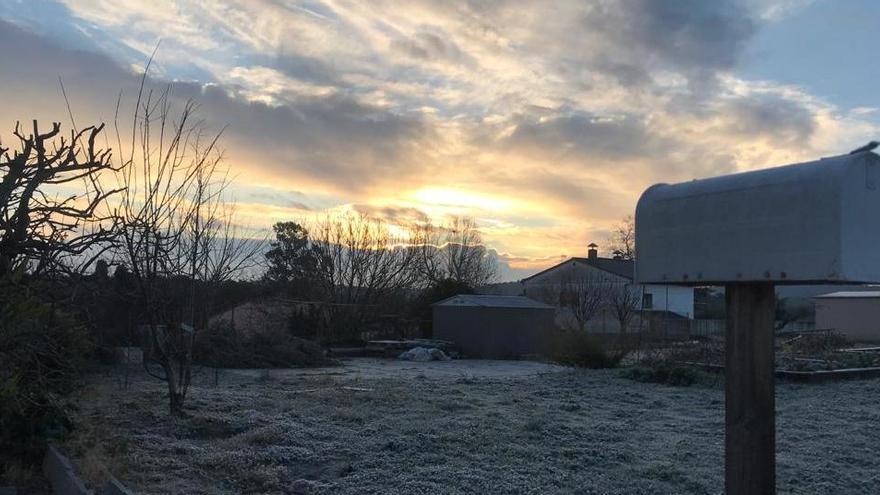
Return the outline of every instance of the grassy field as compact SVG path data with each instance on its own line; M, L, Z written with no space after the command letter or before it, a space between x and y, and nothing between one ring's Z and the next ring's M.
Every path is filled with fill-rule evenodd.
M115 375L94 375L81 401L79 431L65 446L86 477L100 479L107 468L139 493L407 493L597 493L723 493L723 392L719 383L683 388L634 382L620 377L620 371L567 370L530 363L411 363L355 361L346 367L304 371L224 372L215 388L211 372L200 373L191 392L189 419L168 419L162 384L139 374L125 391ZM780 384L777 389L778 417L778 478L779 494L875 494L880 484L880 380L819 385Z

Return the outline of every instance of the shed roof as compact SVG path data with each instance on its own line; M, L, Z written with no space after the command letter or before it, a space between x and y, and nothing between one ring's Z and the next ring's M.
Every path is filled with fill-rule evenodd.
M553 309L553 307L543 303L524 296L477 295L456 295L433 304L433 306L483 307L504 308L524 308L547 309Z
M815 298L831 299L840 298L880 298L880 291L839 291L836 292L815 296Z
M613 274L624 278L633 279L634 271L634 263L632 260L608 258L604 258L598 257L593 259L589 258L575 257L573 260Z
M522 282L526 282L534 278L557 269L562 266L572 262L581 263L617 276L632 280L634 273L634 263L632 260L596 257L598 258L573 257L560 263L523 279Z

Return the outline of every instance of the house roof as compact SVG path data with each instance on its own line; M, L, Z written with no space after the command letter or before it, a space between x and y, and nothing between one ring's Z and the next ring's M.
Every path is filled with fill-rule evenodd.
M833 299L838 298L880 298L880 291L841 291L815 296L813 298Z
M433 304L432 306L484 307L507 308L524 308L553 309L553 307L548 305L524 296L475 295L456 295Z
M609 273L614 275L632 280L634 277L634 261L623 259L603 258L599 257L595 258L573 257L567 260L528 277L524 278L521 282L525 282L538 276L556 269L565 264L571 262L578 262Z

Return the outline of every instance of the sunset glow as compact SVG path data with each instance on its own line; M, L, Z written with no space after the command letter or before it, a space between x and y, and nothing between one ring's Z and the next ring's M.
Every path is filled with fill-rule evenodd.
M175 99L197 99L200 115L215 131L225 127L222 145L236 185L229 191L237 199L240 222L264 230L277 221L307 218L338 209L377 216L391 224L461 215L475 217L488 246L500 255L503 279L517 279L572 255L583 255L589 241L604 245L611 226L633 211L640 192L656 182L674 182L840 154L880 136L880 118L870 94L850 89L854 79L871 80L878 68L860 66L858 76L843 74L819 63L839 57L871 30L856 21L865 17L858 6L834 8L832 1L557 2L551 8L541 2L405 2L329 0L277 2L267 0L173 1L0 1L3 120L0 136L6 139L16 120L70 121L57 81L63 80L77 124L112 121L120 90L123 116L129 113L141 69L158 44L148 87L157 89L172 82ZM804 39L831 14L853 27L827 43L814 59L802 55L795 39Z

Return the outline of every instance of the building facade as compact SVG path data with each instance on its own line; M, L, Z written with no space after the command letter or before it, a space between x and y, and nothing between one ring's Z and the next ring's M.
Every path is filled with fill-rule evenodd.
M521 294L557 307L556 324L563 327L581 327L599 332L619 332L622 321L629 331L644 327L644 320L675 319L694 319L694 288L683 286L651 285L640 285L633 282L634 262L618 256L610 258L598 256L598 246L591 244L586 258L574 257L520 281L518 286ZM596 311L583 311L581 315L576 314L579 310L594 309ZM604 298L601 303L589 301ZM598 309L583 306L598 305ZM585 315L590 316L588 321L583 321ZM579 300L571 301L572 296Z
M832 330L855 342L880 342L880 291L839 291L815 297L815 329Z
M456 295L432 305L434 338L454 343L465 356L477 358L502 359L512 359L543 354L552 329L555 311L553 306L522 296L475 295Z

